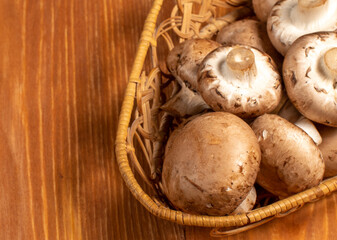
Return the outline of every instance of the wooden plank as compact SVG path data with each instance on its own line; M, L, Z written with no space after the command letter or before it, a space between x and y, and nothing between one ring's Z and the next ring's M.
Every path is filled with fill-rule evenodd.
M1 112L0 125L1 180L0 189L0 239L183 239L183 228L174 224L159 220L146 211L131 195L120 177L114 154L114 140L119 111L125 88L144 20L152 2L148 0L138 1L83 1L79 0L65 1L21 1L1 1L1 43L0 74L1 78L0 101Z

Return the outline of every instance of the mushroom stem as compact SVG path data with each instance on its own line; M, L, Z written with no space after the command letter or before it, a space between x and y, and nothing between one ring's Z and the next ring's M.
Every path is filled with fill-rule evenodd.
M315 21L321 17L325 15L323 14L328 10L329 4L328 5L329 0L298 0L298 4L296 8L295 6L291 12L291 13L290 17L294 25L301 24L305 24L309 22Z
M256 71L255 58L254 54L250 49L243 47L237 47L230 51L228 54L226 62L226 66L228 67L229 73L232 73L235 78L245 81L247 79L252 79L252 77L256 76Z
M313 123L309 120L303 116L301 116L294 124L298 127L300 128L308 134L313 140L316 144L317 145L321 144L322 140L320 134Z
M330 49L323 55L322 62L323 68L328 75L332 77L337 77L337 47L335 47Z

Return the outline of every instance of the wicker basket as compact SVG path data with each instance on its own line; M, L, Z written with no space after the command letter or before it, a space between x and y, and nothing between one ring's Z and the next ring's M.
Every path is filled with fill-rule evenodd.
M194 215L174 210L166 204L160 190L160 169L163 151L172 120L171 116L162 112L160 108L164 101L163 92L173 94L177 91L176 86L169 87L170 91L163 91L164 87L170 83L166 75L163 61L168 51L174 47L174 41L177 43L186 39L195 37L202 38L210 38L221 28L238 19L252 14L249 1L245 0L179 0L172 10L171 17L158 24L156 22L164 0L155 0L146 20L126 90L119 121L116 142L116 153L120 171L126 184L136 199L149 211L156 216L179 224L214 228L211 232L211 236L223 236L238 233L256 227L277 217L282 217L297 210L306 203L316 201L337 190L337 177L326 180L318 186L276 202L255 209L248 213L229 216L208 216ZM159 41L161 48L156 48ZM162 48L166 49L166 54L163 53ZM219 13L225 15L218 17ZM162 44L167 44L164 48Z

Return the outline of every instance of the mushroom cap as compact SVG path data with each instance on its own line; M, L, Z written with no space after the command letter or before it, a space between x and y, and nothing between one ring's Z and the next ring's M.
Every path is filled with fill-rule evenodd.
M337 29L337 1L333 0L325 0L326 4L316 13L309 13L306 17L305 14L306 10L301 18L298 4L298 0L281 0L276 3L272 9L267 22L267 29L270 40L276 49L283 55L285 55L292 43L299 37L310 33L322 31L333 31Z
M163 191L175 208L187 212L196 214L219 215L229 214L235 210L247 196L254 184L259 167L260 159L260 151L258 143L253 131L243 120L230 113L216 112L211 112L197 117L187 123L182 127L175 130L169 139L166 149L162 173L162 181Z
M321 144L319 145L319 149L321 150L325 164L325 170L324 177L331 177L337 175L337 128L329 127L321 125L318 128L319 131L323 140Z
M238 44L246 45L257 48L257 49L270 55L279 67L280 71L282 65L283 59L282 55L279 54L270 41L267 32L265 23L256 20L250 19L243 19L235 22L221 29L217 36L216 41L223 45Z
M309 119L316 122L331 126L337 126L337 82L336 77L329 76L322 68L322 59L324 55L329 49L337 47L337 32L319 32L305 35L296 40L291 47L285 57L283 68L283 77L287 93L290 100L300 113Z
M252 0L253 8L256 15L258 19L262 22L267 22L267 20L272 8L274 5L278 0Z
M197 90L197 85L198 69L200 64L206 55L213 50L221 45L214 41L206 39L189 39L175 46L170 52L167 57L166 61L168 69L181 85L184 83L189 88L193 90Z
M258 139L261 150L261 159L260 170L257 179L258 184L270 192L281 197L285 197L302 191L306 189L317 185L322 180L324 172L324 163L320 151L317 146L309 136L302 130L293 124L282 118L273 114L266 114L257 118L252 124L252 128Z
M281 78L274 63L270 56L254 48L242 45L231 45L220 47L208 54L202 63L199 70L198 90L205 101L213 110L230 112L243 118L251 118L273 111L281 100L282 92ZM238 78L232 74L228 74L228 69L226 66L230 52L239 48L250 49L256 66L256 72L255 77L251 76L245 76L242 78Z

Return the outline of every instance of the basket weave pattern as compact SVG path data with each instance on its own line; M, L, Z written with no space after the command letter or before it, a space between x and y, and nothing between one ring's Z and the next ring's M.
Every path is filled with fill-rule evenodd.
M170 209L165 202L160 200L160 169L165 141L172 118L167 114L160 111L162 103L163 76L165 73L161 70L157 52L158 39L162 38L170 51L174 46L172 34L181 41L194 37L201 38L211 38L218 30L236 20L247 16L252 13L247 0L179 0L172 10L170 18L157 25L157 17L162 6L163 0L155 0L146 20L126 90L119 121L116 142L116 154L121 174L127 186L138 201L149 211L156 216L179 224L208 227L216 227L210 234L214 236L222 236L237 233L260 225L277 217L283 217L300 208L306 203L316 201L337 190L337 177L326 180L318 186L263 207L255 209L248 213L229 216L208 216L194 215ZM135 178L135 171L140 175L141 179L153 189L155 194L149 194L144 191ZM145 58L149 53L151 57L151 69L148 73L144 71ZM149 173L145 171L139 160L139 152L143 154ZM219 227L237 227L237 230L223 231ZM217 16L219 9L227 14L221 17ZM170 94L175 94L178 86L174 86ZM139 146L140 151L135 150L135 145ZM132 113L135 120L131 122Z

